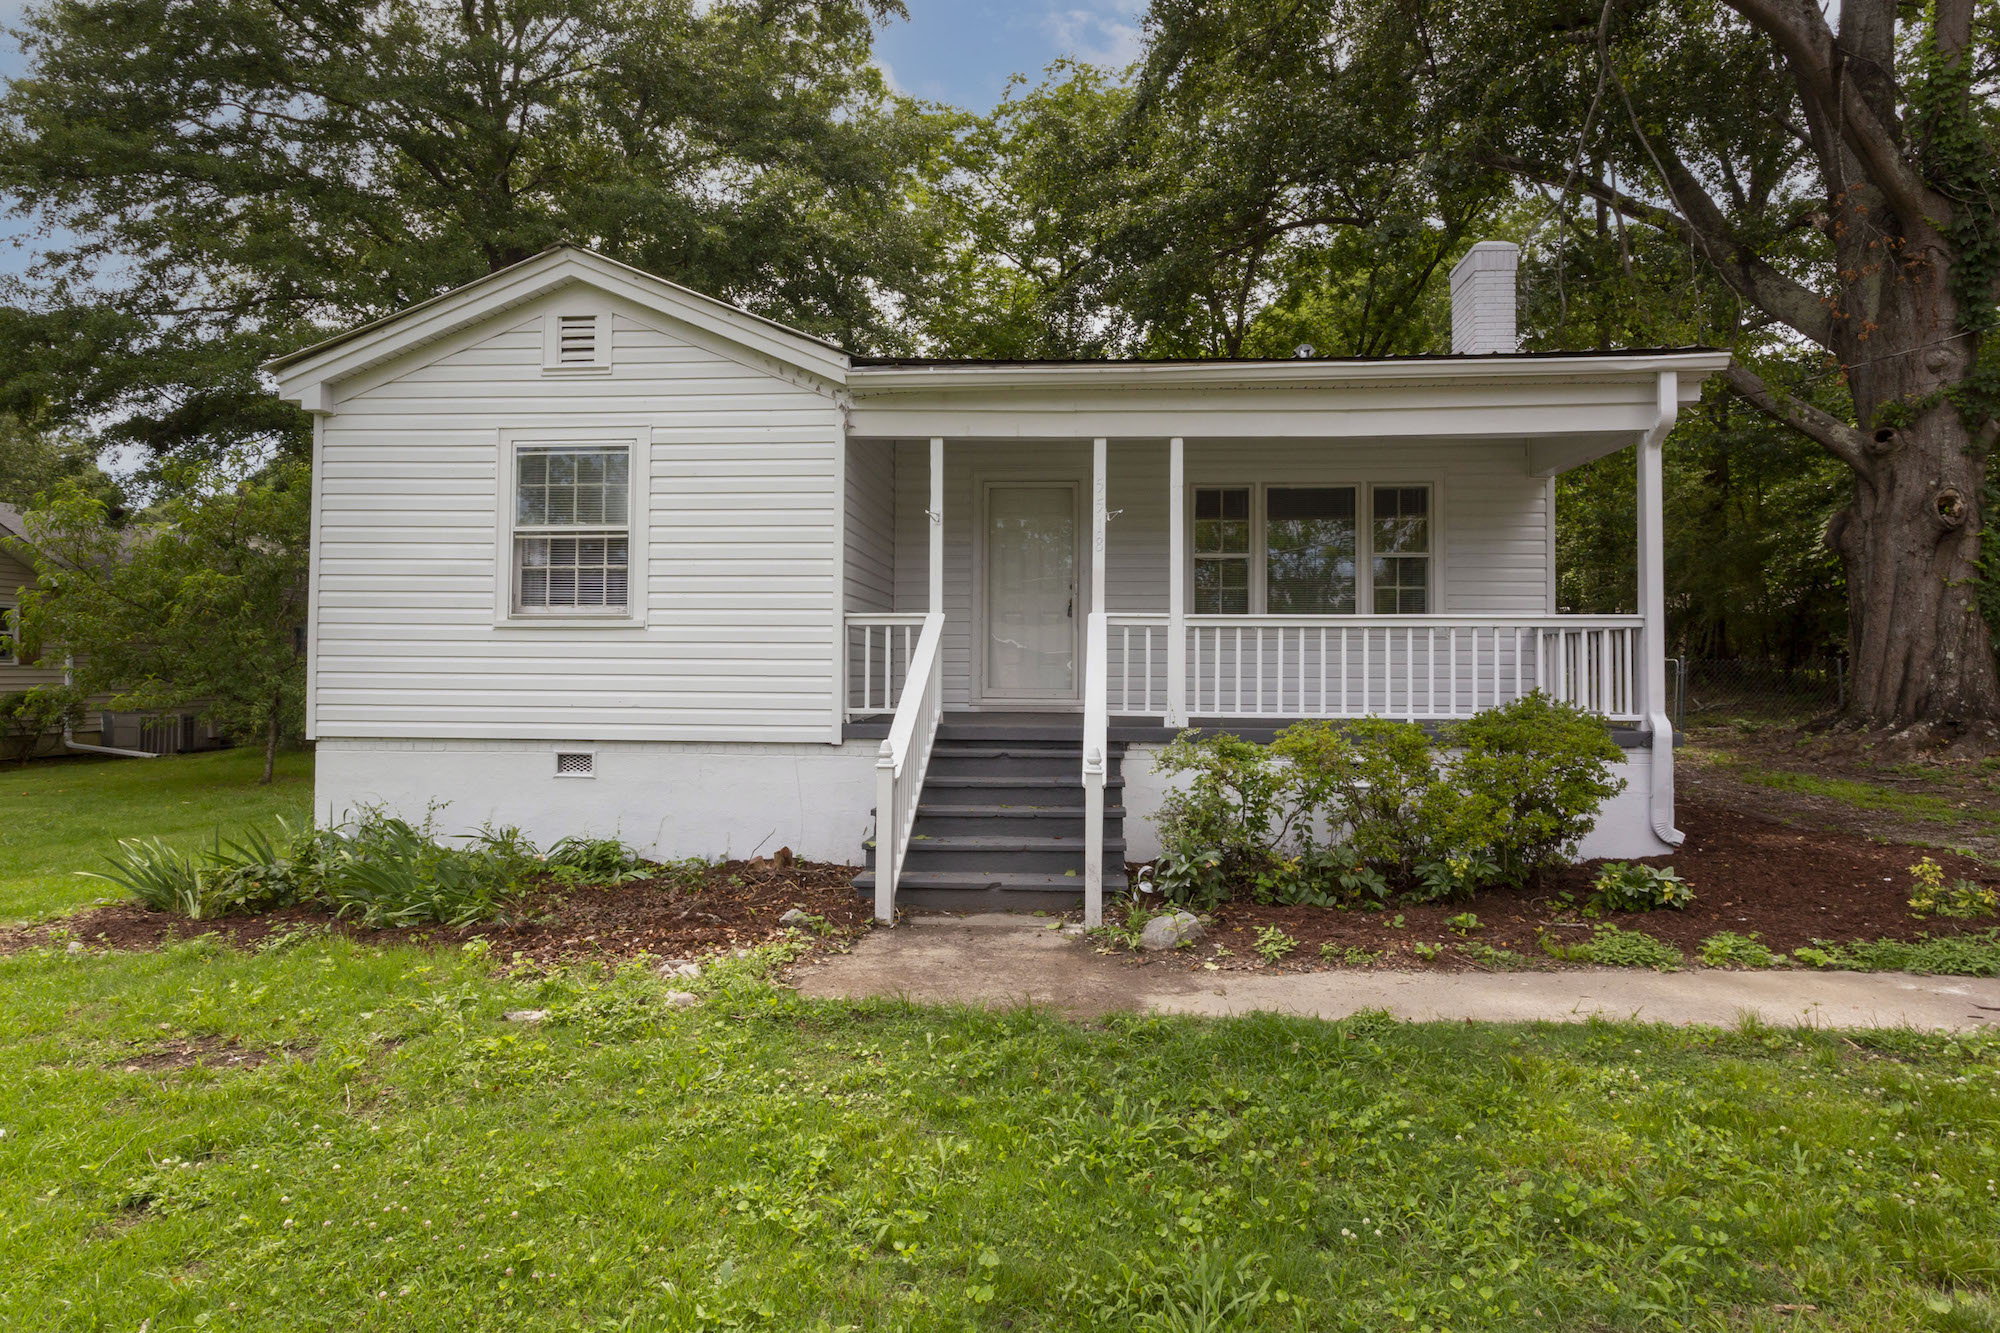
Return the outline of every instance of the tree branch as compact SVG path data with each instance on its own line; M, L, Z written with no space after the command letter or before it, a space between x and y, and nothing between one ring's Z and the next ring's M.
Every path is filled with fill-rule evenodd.
M1857 428L1794 396L1775 392L1755 372L1733 362L1724 372L1726 381L1737 395L1766 414L1811 438L1863 477L1873 476L1873 465L1866 436Z
M1726 4L1769 38L1784 55L1803 97L1818 104L1840 137L1906 225L1949 216L1950 204L1930 190L1916 166L1905 157L1899 128L1885 122L1873 103L1849 78L1838 42L1817 5L1808 0L1725 0ZM1838 173L1828 170L1827 179L1838 180Z

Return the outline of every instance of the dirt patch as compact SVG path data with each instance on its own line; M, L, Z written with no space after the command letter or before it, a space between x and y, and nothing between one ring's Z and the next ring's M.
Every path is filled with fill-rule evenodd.
M1740 809L1682 801L1677 818L1688 839L1673 855L1649 859L1649 864L1671 865L1695 888L1695 901L1683 910L1582 916L1599 862L1564 868L1531 889L1484 892L1469 903L1395 907L1377 912L1229 903L1216 910L1213 931L1198 948L1144 959L1215 970L1312 970L1332 965L1423 966L1456 970L1492 970L1462 947L1474 943L1515 951L1536 967L1556 965L1539 945L1544 933L1560 941L1585 940L1599 921L1645 932L1694 954L1703 938L1724 931L1758 935L1767 946L1783 952L1820 938L1841 942L1942 936L1990 928L1996 921L1917 920L1909 914L1910 865L1928 853L1949 877L2000 884L2000 869L1982 861L1932 849L1879 842L1851 832L1809 831ZM1255 953L1259 931L1274 926L1298 942L1297 949L1274 965ZM1461 936L1446 923L1466 911L1476 914L1481 928ZM1451 945L1432 960L1419 955L1418 946Z
M257 1068L274 1059L289 1055L310 1061L313 1052L311 1047L267 1049L244 1048L232 1039L200 1037L174 1040L130 1053L109 1062L107 1067L120 1068L127 1072L172 1071L198 1067L221 1070L244 1070Z
M179 939L215 934L237 947L254 948L275 943L278 937L316 930L342 934L365 943L454 946L479 937L489 941L495 956L549 964L586 958L692 958L762 944L782 934L779 917L797 906L830 926L826 939L839 939L866 925L870 908L852 888L855 867L808 861L779 865L763 859L719 864L693 876L681 870L617 886L551 888L529 896L513 921L454 928L430 926L366 930L322 910L301 908L197 922L147 910L136 903L115 903L42 924L0 931L0 952L44 945L65 937L98 947L132 950L155 949Z

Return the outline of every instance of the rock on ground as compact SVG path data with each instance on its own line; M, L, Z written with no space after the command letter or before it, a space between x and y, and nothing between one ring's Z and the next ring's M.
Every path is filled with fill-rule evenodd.
M1140 948L1150 951L1169 950L1177 947L1183 943L1198 939L1203 932L1199 919L1194 914L1184 911L1177 911L1147 920L1141 934Z

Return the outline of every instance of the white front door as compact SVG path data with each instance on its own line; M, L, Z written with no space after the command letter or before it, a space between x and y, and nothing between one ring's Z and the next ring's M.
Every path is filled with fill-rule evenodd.
M1077 699L1080 610L1077 604L1077 486L1075 482L993 483L986 485L983 541L984 621L982 698L991 702Z

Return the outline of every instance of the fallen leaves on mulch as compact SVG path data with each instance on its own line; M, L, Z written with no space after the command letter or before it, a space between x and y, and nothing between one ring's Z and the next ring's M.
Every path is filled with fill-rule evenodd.
M840 940L866 925L871 912L852 887L856 867L786 858L734 861L707 868L698 878L674 869L652 879L605 887L550 888L526 898L515 921L450 928L432 925L397 929L365 929L318 909L301 907L194 923L129 902L109 904L35 926L0 931L0 953L45 944L67 937L89 946L133 950L157 948L176 939L214 934L239 947L253 948L269 937L313 928L339 933L365 943L452 946L477 938L489 940L495 956L546 965L585 958L619 960L640 955L688 959L763 944L782 933L778 918L795 906L825 921L832 930L824 939Z
M1538 966L1556 965L1537 943L1543 931L1562 941L1585 940L1600 921L1642 931L1695 955L1702 939L1725 930L1755 936L1780 953L1822 938L1839 942L1943 936L1991 928L1995 920L1916 919L1909 914L1910 866L1928 854L1942 866L1947 878L2000 884L1994 865L1934 849L1880 842L1851 833L1803 829L1739 810L1683 801L1676 819L1688 839L1673 855L1647 859L1647 864L1672 865L1696 892L1686 909L1583 917L1580 912L1601 861L1564 868L1530 889L1483 892L1470 902L1394 907L1378 912L1228 903L1218 909L1208 938L1197 948L1166 955L1189 967L1216 961L1224 969L1267 967L1254 952L1258 930L1275 926L1300 943L1278 966L1288 971L1340 964L1343 959L1321 960L1321 946L1379 954L1378 964L1478 971L1483 966L1460 947L1447 948L1436 960L1419 960L1411 947L1419 943L1461 946L1473 942L1516 951ZM1446 922L1468 911L1476 914L1482 928L1461 937ZM1557 896L1566 891L1575 901L1567 906ZM1230 951L1217 960L1214 944Z

